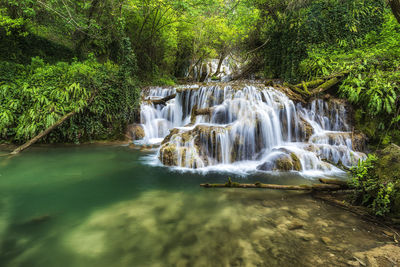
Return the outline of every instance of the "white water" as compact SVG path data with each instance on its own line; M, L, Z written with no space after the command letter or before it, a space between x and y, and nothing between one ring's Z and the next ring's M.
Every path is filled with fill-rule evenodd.
M165 164L184 168L214 170L219 168L226 170L239 168L248 171L270 171L278 169L277 162L290 161L294 164L294 159L298 158L301 166L300 170L305 173L325 173L339 170L321 159L328 160L336 163L340 161L347 166L354 165L365 154L353 151L350 127L347 122L347 114L344 106L334 101L328 103L321 100L316 100L306 107L299 104L295 105L286 95L270 87L256 86L243 86L235 89L230 86L221 87L215 84L214 86L193 86L181 88L151 88L145 94L145 98L161 98L176 93L176 97L163 105L154 105L150 102L144 101L141 106L141 121L146 135L142 143L147 144L160 143L169 133L171 129L178 128L170 140L162 145L157 155ZM197 115L194 125L190 124L192 110L196 105L198 109L212 108L211 115ZM312 136L308 137L305 132L307 123L312 129ZM289 168L291 170L299 170L297 167Z

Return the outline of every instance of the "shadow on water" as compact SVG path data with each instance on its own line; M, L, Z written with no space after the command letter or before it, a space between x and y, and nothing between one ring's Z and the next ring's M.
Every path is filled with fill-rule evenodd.
M334 265L344 264L354 251L373 247L382 237L375 235L371 226L360 221L347 213L314 200L304 193L260 190L222 189L205 189L198 187L201 182L225 183L228 176L240 181L289 184L311 183L311 181L296 174L273 175L259 174L247 177L217 172L204 175L196 173L184 173L166 168L144 164L142 152L124 147L83 146L79 147L57 147L35 148L5 163L0 160L0 266L222 266L297 266L302 265L309 266L322 265L327 262Z

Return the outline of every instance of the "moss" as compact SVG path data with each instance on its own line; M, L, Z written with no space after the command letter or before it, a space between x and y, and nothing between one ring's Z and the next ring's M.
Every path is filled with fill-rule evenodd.
M287 157L283 157L281 158L276 160L276 168L281 171L288 171L293 170L294 167L291 158Z
M378 160L376 164L376 173L381 181L382 182L400 182L400 147L394 144L391 144L383 150L378 153Z
M301 171L302 169L301 162L300 160L295 153L291 153L290 155L292 160L293 165L293 169L297 171Z
M177 166L177 156L176 145L174 144L165 144L167 145L163 145L160 150L160 154L159 158L162 163L167 166Z
M228 181L229 182L225 183L225 187L239 187L240 185L240 183L234 182L232 182L230 177L229 176Z

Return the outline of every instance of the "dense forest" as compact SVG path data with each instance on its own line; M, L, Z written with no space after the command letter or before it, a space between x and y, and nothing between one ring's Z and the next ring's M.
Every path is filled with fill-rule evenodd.
M141 89L148 85L169 85L199 81L194 73L211 59L219 60L218 70L210 76L217 76L222 60L233 60L241 63L238 78L254 78L296 84L338 74L343 74L331 93L350 102L354 112L354 127L368 137L371 152L391 143L400 144L400 2L395 0L136 0L0 0L0 143L22 144L73 111L76 114L40 141L44 143L81 143L96 140L114 140L122 137L128 124L135 119L140 100ZM372 205L376 215L390 212L389 202L400 195L392 191L400 186L391 182L384 185L374 178L373 163L377 160L373 155L354 172L355 186L363 189L359 194L365 203ZM368 173L371 180L364 180ZM370 201L370 194L377 200Z

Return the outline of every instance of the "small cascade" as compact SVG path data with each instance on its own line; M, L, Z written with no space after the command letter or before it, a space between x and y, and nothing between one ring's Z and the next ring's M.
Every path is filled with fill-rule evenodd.
M244 164L258 171L326 171L338 170L330 163L351 166L366 155L360 152L362 141L354 139L360 138L351 132L344 102L336 100L326 101L317 98L308 105L296 104L281 92L273 88L260 85L233 86L208 85L204 86L194 85L174 88L152 88L143 94L145 99L141 106L141 121L145 133L144 144L160 143L158 157L164 165L181 167L194 169L221 166L225 168L239 164ZM162 99L172 95L176 96L163 104L151 100Z

